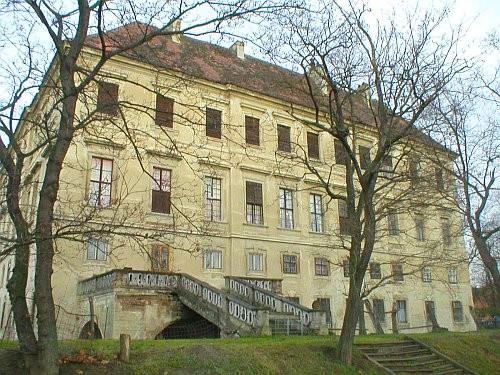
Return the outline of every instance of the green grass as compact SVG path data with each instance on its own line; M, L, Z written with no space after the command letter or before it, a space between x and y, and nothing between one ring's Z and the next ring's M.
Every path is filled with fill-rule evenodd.
M85 374L241 374L381 374L355 349L352 367L343 366L336 362L334 355L338 337L334 336L278 336L274 337L246 337L235 339L150 340L131 340L131 359L129 363L120 362L115 358L120 349L118 340L63 341L60 345L61 356L81 353L110 361L106 365L72 364L64 364L62 374L74 374L81 370ZM500 330L489 330L480 332L462 333L434 333L413 335L480 374L496 374L500 365ZM391 341L404 337L404 335L356 336L355 343ZM16 343L0 342L0 347L12 347Z

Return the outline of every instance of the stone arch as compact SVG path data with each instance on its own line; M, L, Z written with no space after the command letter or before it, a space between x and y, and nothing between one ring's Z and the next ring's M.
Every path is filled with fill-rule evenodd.
M79 338L80 339L92 339L90 338L97 339L102 339L102 335L99 327L97 323L95 322L93 323L94 325L94 336L92 337L91 329L92 325L92 321L88 321L83 327L80 333Z

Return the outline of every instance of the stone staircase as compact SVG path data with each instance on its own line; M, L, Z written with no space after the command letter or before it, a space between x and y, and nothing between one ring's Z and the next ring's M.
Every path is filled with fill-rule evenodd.
M475 374L473 371L463 366L441 353L418 340L410 337L406 337L402 340L397 341L355 345L357 348L362 351L366 358L380 368L391 374Z

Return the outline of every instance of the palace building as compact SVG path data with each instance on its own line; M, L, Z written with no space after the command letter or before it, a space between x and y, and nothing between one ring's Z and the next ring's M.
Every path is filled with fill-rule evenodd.
M314 121L314 109L303 75L247 55L241 42L226 48L183 36L165 36L109 60L87 92L79 97L76 118L93 120L77 132L65 159L56 209L56 252L52 281L60 336L69 338L90 335L114 339L124 332L135 338L177 337L174 328L180 327L178 336L308 333L322 334L340 332L349 282L349 264L347 247L349 228L344 204L328 199L317 178L307 171L304 160L329 177L332 189L340 193L345 190L345 171L341 146L330 137L305 123ZM388 210L377 224L377 241L365 283L372 291L367 295L364 322L367 332L375 332L377 323L384 332L427 332L438 326L457 332L476 329L470 310L473 305L460 217L449 208L413 204ZM443 177L442 170L425 159L425 152L448 152L427 139L413 142L420 155L418 160L397 148L385 173L387 177L405 172L411 177L396 188L418 192L418 180L431 177L437 192L454 194L453 183ZM45 86L26 110L16 133L31 147L44 137L43 129L30 123L58 121L52 108L57 90ZM46 152L42 149L28 160L24 180L23 205L27 217L34 217L40 183L44 176ZM359 97L353 122L361 161L369 159L376 136L365 99ZM13 255L0 260L0 335L12 337L12 319L6 286L13 264ZM81 67L92 67L100 53L100 39L90 35L81 57ZM109 49L142 27L138 23L108 32L106 41ZM13 233L3 197L0 230L6 238ZM27 297L31 300L33 291L30 285Z

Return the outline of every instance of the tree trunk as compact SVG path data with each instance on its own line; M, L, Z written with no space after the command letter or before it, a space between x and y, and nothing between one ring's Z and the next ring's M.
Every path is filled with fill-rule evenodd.
M360 308L358 321L359 329L359 335L367 335L366 325L364 313L363 303L360 303Z
M360 289L353 286L351 286L349 290L343 322L342 328L337 350L338 358L344 364L350 365L352 361L352 347L359 315L361 303L360 293Z
M493 280L493 301L495 307L500 306L500 272L499 272L497 260L493 257L486 241L478 232L473 234L475 242L477 248L482 261L490 274Z

